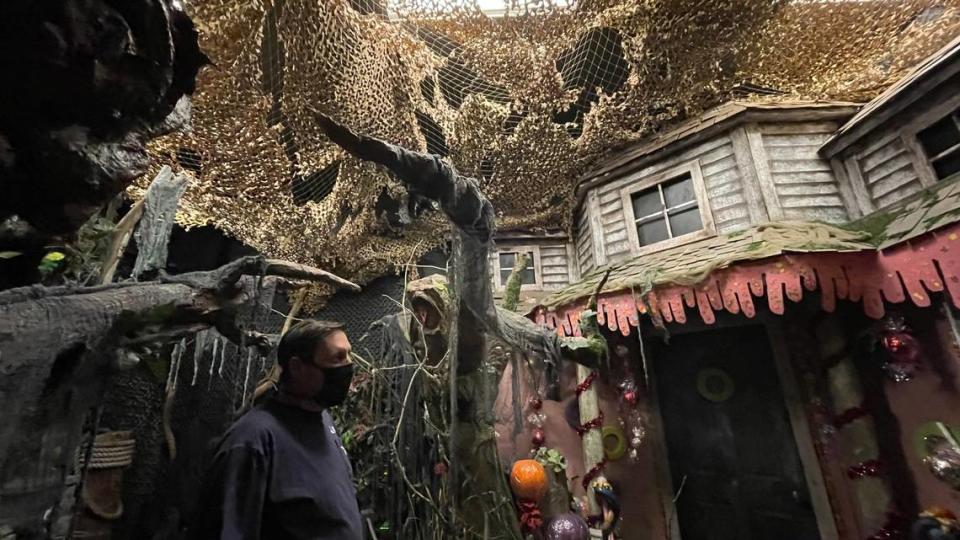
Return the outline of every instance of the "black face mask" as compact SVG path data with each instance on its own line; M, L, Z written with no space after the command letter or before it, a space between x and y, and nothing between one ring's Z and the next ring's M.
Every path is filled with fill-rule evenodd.
M314 400L323 407L332 407L340 405L346 400L353 376L354 368L352 364L342 366L333 368L325 368L322 370L324 374L324 384L318 393L314 396Z

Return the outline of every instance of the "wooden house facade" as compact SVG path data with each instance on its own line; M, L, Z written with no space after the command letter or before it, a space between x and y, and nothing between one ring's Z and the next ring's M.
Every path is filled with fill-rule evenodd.
M521 381L525 395L544 398L546 442L568 456L567 479L580 479L599 466L618 492L623 506L621 539L833 539L906 538L919 513L935 506L960 515L960 484L934 465L939 456L960 455L960 328L957 323L960 289L960 175L960 39L956 39L870 103L731 101L601 161L578 185L571 235L501 235L491 259L495 285L501 286L512 253L532 252L527 285L529 316L565 335L578 335L580 313L605 274L609 277L599 296L599 321L607 332L612 364L597 373L607 457L600 463L585 463L570 408L582 383L570 369L560 374L560 391L541 397L542 380ZM507 430L511 413L505 401L515 376L507 368L498 398L499 429ZM531 446L499 438L504 461L529 453ZM614 451L620 442L631 449L630 458ZM582 495L585 487L571 480L573 495ZM635 388L639 400L627 399L624 388Z

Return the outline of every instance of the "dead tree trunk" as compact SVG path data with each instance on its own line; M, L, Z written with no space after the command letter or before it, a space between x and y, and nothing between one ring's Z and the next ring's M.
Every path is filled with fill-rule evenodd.
M454 168L437 156L410 151L375 138L359 135L318 112L316 119L332 141L358 157L385 166L406 184L411 193L438 201L441 208L456 228L458 235L454 242L453 291L459 301L454 311L457 315L456 342L450 344L456 355L450 359L457 378L456 391L450 402L456 416L451 437L451 445L461 465L459 472L468 475L470 483L462 482L461 511L473 535L485 530L486 515L512 537L520 537L516 516L510 504L511 499L496 452L492 414L482 406L482 367L486 357L486 332L492 333L511 346L556 363L562 356L593 366L598 365L607 348L599 335L561 340L556 334L537 327L532 321L512 312L496 309L490 285L488 258L489 246L495 227L493 206L480 191L475 180L458 175Z

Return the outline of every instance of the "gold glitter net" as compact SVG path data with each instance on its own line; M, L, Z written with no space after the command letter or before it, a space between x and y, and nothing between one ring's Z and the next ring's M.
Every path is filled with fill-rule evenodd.
M314 123L311 110L322 110L359 131L414 149L445 155L463 173L477 178L497 209L500 228L569 228L574 183L600 156L731 98L733 87L745 82L783 92L763 100L868 100L958 33L960 1L775 1L765 0L507 1L495 16L483 13L475 1L281 0L253 2L203 0L187 5L201 32L201 43L216 65L203 72L195 98L193 131L165 137L152 145L156 165L168 164L195 172L177 219L186 226L212 224L269 255L320 266L361 282L404 267L426 251L443 243L448 226L436 210L417 217L400 184L381 168L359 162L327 142ZM130 191L142 194L143 182Z

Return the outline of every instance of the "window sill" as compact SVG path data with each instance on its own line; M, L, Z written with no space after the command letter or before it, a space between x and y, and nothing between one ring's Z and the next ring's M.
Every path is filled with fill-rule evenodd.
M641 246L634 244L631 245L630 256L638 256L650 254L685 245L716 236L716 232L709 229L700 229L702 230L665 240L652 244Z

